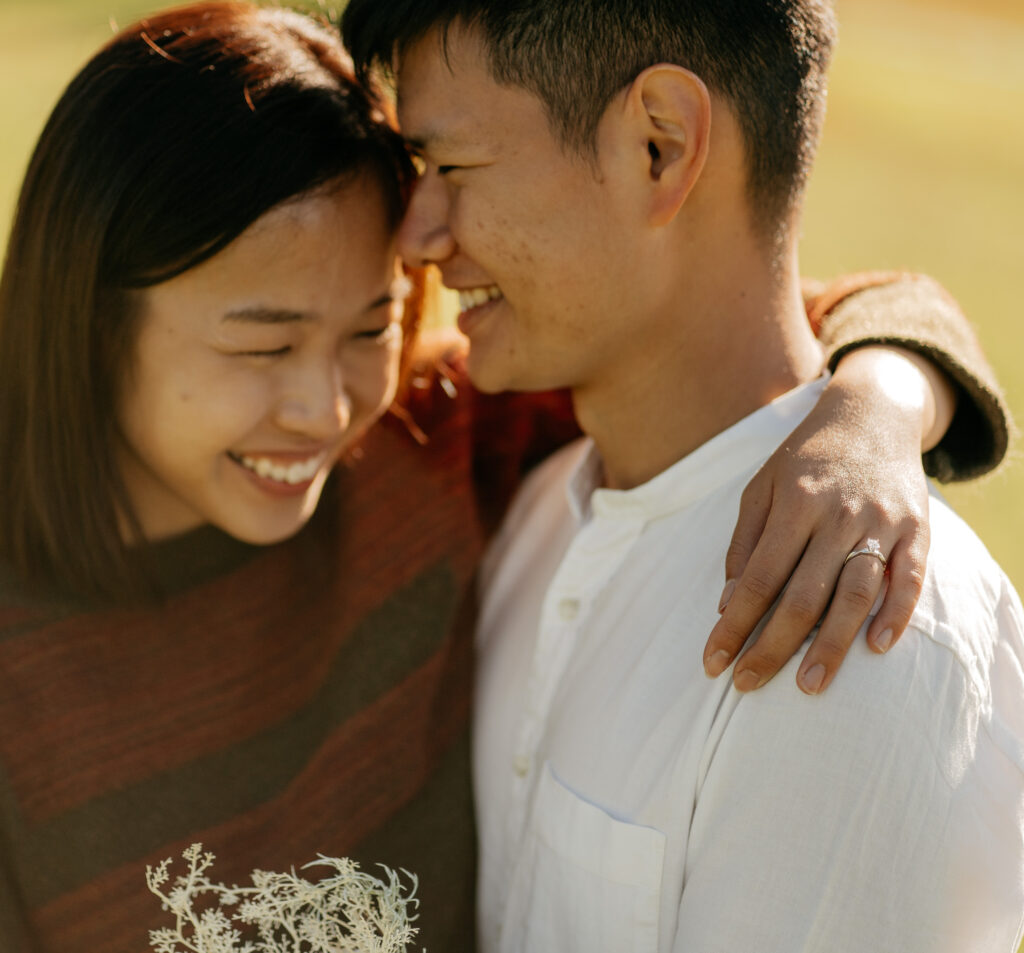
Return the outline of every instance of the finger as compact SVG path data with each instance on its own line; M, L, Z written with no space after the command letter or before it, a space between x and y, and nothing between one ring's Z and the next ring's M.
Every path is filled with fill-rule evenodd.
M874 651L881 653L888 651L904 632L910 620L922 590L930 541L930 532L927 524L916 522L907 536L898 541L889 558L889 583L883 602L871 623L867 633L868 645Z
M764 531L771 508L773 495L770 481L759 471L744 490L740 502L740 509L735 527L730 540L725 562L726 585L719 603L719 612L723 611L730 599L737 581L742 575Z
M765 529L743 573L736 582L733 592L719 619L713 628L705 648L704 659L705 671L711 677L717 677L730 665L760 621L770 609L802 556L808 536L794 533L791 526L785 531L774 525L770 517Z
M876 602L885 582L885 566L881 560L870 554L861 554L848 559L841 568L835 592L821 625L801 663L797 676L797 685L807 694L815 695L824 691L835 675ZM870 541L864 540L853 547L852 552L866 548ZM881 552L886 552L886 546L879 545Z
M737 661L733 675L734 683L739 691L752 691L764 684L780 670L801 647L825 614L842 568L842 557L837 556L833 542L818 542L819 537L814 537L762 631Z

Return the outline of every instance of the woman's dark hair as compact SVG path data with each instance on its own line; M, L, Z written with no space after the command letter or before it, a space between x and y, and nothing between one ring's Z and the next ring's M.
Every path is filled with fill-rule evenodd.
M166 280L215 255L274 205L319 188L372 173L382 185L396 227L415 174L384 102L356 81L336 31L296 12L239 2L210 2L181 7L147 18L117 34L74 78L50 116L27 170L11 233L0 288L0 558L21 579L95 597L111 597L137 591L141 581L133 545L143 541L115 461L118 389L135 338L137 290Z

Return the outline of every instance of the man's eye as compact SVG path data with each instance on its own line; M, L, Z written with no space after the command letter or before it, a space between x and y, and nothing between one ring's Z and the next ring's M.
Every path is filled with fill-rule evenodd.
M438 173L443 176L462 167L455 165L439 165L438 168Z

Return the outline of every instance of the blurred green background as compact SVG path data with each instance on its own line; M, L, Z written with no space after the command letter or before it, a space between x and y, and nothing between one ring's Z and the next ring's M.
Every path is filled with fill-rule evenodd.
M1011 0L837 0L842 36L833 69L826 131L809 192L803 243L804 273L820 277L863 268L905 267L934 274L948 287L973 321L1019 420L1024 421L1024 337L1019 328L1022 294L1017 282L1024 271L1024 2ZM123 25L154 8L154 0L0 0L0 222L5 234L28 154L48 111L71 75L111 32L111 22ZM1024 470L1021 451L1016 449L1010 462L990 478L945 490L952 503L974 526L1020 589L1024 590Z
M825 132L808 195L802 250L803 271L818 276L872 267L906 267L935 275L954 294L974 324L1020 424L1024 426L1024 336L1021 327L1024 267L1024 2L1007 0L837 0L841 37L832 73ZM944 488L944 494L977 531L1020 590L1024 592L1024 464L1021 449L1014 444L1010 462L992 476L970 484Z

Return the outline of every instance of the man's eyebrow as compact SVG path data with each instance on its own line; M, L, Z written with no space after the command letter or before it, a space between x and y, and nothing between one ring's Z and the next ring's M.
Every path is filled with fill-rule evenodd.
M313 316L308 313L291 310L253 306L229 311L224 314L222 320L226 322L233 322L263 324L279 324L292 323L311 320Z
M428 128L418 135L405 137L406 144L413 151L419 153L429 150L442 151L448 149L466 148L475 145L475 139L467 132L458 130L436 129Z

